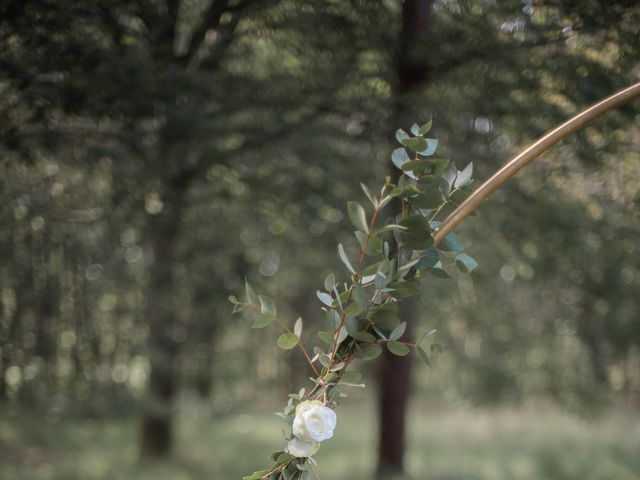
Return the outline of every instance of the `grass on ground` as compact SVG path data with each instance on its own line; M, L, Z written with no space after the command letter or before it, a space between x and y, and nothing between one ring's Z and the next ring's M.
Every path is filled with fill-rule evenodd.
M442 410L414 404L410 418L410 437L407 464L411 480L578 480L640 480L640 416L630 412L613 412L597 419L587 420L553 409ZM255 412L212 418L196 408L185 408L177 423L178 431L177 451L171 458L155 462L138 462L135 445L137 435L135 420L60 420L54 423L23 414L0 416L0 478L4 480L232 480L268 465L268 454L283 447L280 421L268 411ZM321 480L370 480L375 456L375 434L374 411L371 405L359 409L352 405L339 409L338 426L334 439L325 443L317 456Z

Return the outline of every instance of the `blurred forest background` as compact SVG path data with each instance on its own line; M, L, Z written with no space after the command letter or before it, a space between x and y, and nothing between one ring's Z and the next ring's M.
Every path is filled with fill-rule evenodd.
M283 443L273 409L308 378L298 354L278 351L271 331L252 331L241 317L232 317L227 295L242 292L244 278L276 298L289 319L301 315L309 327L321 317L314 293L327 272L339 268L335 243L353 244L345 201L362 198L359 182L377 189L389 171L393 132L433 116L440 156L452 158L460 168L473 160L476 179L484 179L531 140L591 103L640 78L640 6L635 0L112 0L3 0L0 4L0 476L4 479L237 478L265 464L268 454ZM443 350L432 368L414 367L409 410L405 412L408 385L402 385L382 416L367 398L355 396L340 410L337 435L318 455L328 479L369 479L376 468L428 479L640 478L640 213L640 105L637 101L572 136L516 177L457 231L480 266L472 276L445 281L433 278L422 296L413 330L435 329ZM378 430L398 451L377 450L376 416L383 424L408 414L409 432ZM387 371L382 367L365 373L368 390Z

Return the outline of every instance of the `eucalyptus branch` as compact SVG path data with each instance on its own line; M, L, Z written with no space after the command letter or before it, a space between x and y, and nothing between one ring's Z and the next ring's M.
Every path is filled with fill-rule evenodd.
M302 320L297 321L293 332L277 317L274 302L268 297L257 294L246 284L247 302L241 302L235 297L229 297L237 312L251 306L260 311L253 328L264 328L275 321L285 328L286 333L278 339L278 345L287 350L299 344L317 376L311 379L315 386L308 392L303 388L296 394L290 394L287 406L277 414L292 426L286 449L272 453L273 467L249 475L243 480L310 480L316 463L313 457L318 450L321 442L330 438L336 425L335 409L341 399L347 396L340 387L359 386L360 373L347 371L354 359L371 360L381 354L383 345L394 355L405 356L412 349L430 366L430 355L439 349L433 343L428 354L422 347L422 343L434 334L435 329L423 334L414 342L400 342L407 325L397 317L397 302L422 293L422 281L428 274L437 278L450 278L449 266L454 264L461 273L469 273L478 266L474 259L464 252L459 239L451 230L489 195L509 178L548 148L569 134L611 109L621 105L640 95L640 84L636 84L605 99L551 131L512 160L473 193L469 188L473 171L472 163L459 172L449 160L432 157L437 147L437 139L424 138L432 123L411 126L411 136L403 130L396 131L396 138L402 146L393 151L391 161L403 173L395 186L387 179L378 198L374 198L363 184L363 191L373 206L373 212L368 222L365 209L357 202L348 202L349 218L356 229L355 235L362 248L354 269L342 245L338 246L339 257L351 274L351 284L340 293L334 273L326 276L323 291L316 292L331 325L329 332L321 331L317 336L330 346L327 351L314 346L315 357L311 358L301 342ZM394 198L401 202L400 215L385 222L381 229L373 230L382 210ZM458 205L451 197L459 192L469 196L441 223L435 219L446 205ZM366 256L376 256L381 259L365 267ZM454 262L444 269L443 260L452 258ZM320 372L314 365L315 360L323 366ZM392 250L389 246L390 234L395 246ZM373 285L373 292L365 292Z
M303 325L301 317L296 321L293 330L278 316L275 302L268 296L256 294L247 282L245 289L246 301L230 297L234 310L254 312L252 328L264 328L275 322L286 332L278 338L278 345L286 350L299 346L314 371L313 386L308 392L305 388L290 395L286 408L276 413L292 427L286 448L272 454L273 466L243 478L247 480L280 480L295 479L310 480L316 463L313 457L320 447L321 442L330 438L336 425L335 409L343 398L348 397L343 387L361 387L360 374L348 370L354 359L371 360L381 355L383 347L398 356L406 356L413 349L429 366L431 354L438 348L432 343L429 354L421 345L434 331L424 334L415 342L400 341L406 329L406 323L397 316L397 304L407 298L422 294L421 281L429 277L450 278L450 273L443 268L443 259L453 257L460 272L468 273L478 265L464 252L456 234L450 233L436 249L432 235L439 225L435 218L446 205L453 203L451 197L460 191L465 192L472 177L472 164L460 171L446 159L434 158L438 140L424 137L431 127L429 122L421 126L412 125L411 134L399 129L395 136L402 146L393 151L392 162L402 173L395 185L388 177L376 198L362 185L363 191L373 207L370 216L360 203L351 200L347 206L348 216L356 230L354 234L360 246L358 258L354 268L342 244L337 245L339 258L350 273L350 282L341 289L334 273L327 275L317 295L323 306L329 329L318 332L318 337L326 347L313 346L313 358L301 340ZM400 215L384 221L381 227L375 227L385 206L394 201L401 202Z
M356 268L356 271L352 277L352 282L347 294L346 303L348 304L350 300L354 289L358 283L363 264L371 237L374 225L382 207L380 205L384 196L386 185L382 189L380 196L378 200L378 204L375 209L368 227L366 236ZM328 370L330 371L335 364L335 357L339 343L335 341L330 358ZM340 323L337 329L337 333L343 328L346 317L346 310L343 308L340 318ZM358 217L357 223L361 223L359 205L355 207L356 212L351 214Z
M320 376L320 374L316 368L300 336L290 329L283 320L276 316L272 319L281 326L285 331L288 335L296 337L296 343L292 345L295 347L296 345L300 348L306 359L309 365L317 376ZM252 308L256 310L261 310L260 306L255 304L238 302L236 305L240 305L244 307ZM251 288L251 287L247 285L247 288ZM291 337L285 337L288 338L294 339Z

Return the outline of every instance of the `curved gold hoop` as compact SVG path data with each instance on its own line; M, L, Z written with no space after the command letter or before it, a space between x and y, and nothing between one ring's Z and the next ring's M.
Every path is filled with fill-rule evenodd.
M617 108L640 96L640 81L594 104L585 110L550 131L530 145L518 155L510 160L487 180L453 211L439 226L433 233L434 244L438 244L461 222L471 213L488 197L521 169L558 142L609 111Z

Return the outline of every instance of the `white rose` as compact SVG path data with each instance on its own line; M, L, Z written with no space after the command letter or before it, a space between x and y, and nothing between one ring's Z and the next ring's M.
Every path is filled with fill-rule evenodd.
M295 457L310 457L314 455L318 450L320 446L320 443L315 441L309 442L303 441L298 438L294 437L289 442L287 448L288 453Z
M293 435L299 439L308 442L319 442L332 438L336 424L336 415L333 410L325 406L318 400L306 401L300 402L296 408L296 413L293 424Z

